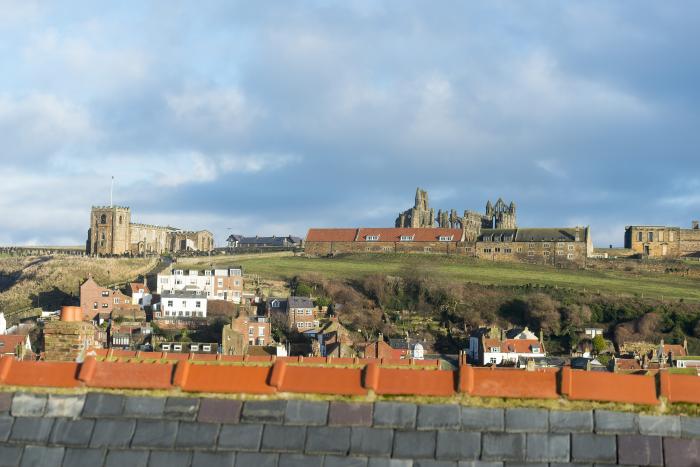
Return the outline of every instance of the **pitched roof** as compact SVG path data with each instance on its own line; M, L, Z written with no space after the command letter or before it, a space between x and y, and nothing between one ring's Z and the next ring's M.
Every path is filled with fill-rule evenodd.
M672 353L674 357L681 356L686 356L687 354L685 349L682 345L672 344L664 344L663 346L663 350L664 354L669 355L667 354Z
M439 241L440 237L451 237L453 241L461 241L462 237L462 229L438 228L343 228L339 229L310 229L307 235L306 242L350 242L354 241L363 242L367 241L367 236L379 236L379 241L390 242L400 242L402 237L411 237L410 241L417 242L434 242Z
M20 345L24 346L28 337L25 335L0 335L0 353L14 353L16 346Z
M289 308L314 308L313 300L308 297L297 297L293 296L289 298Z
M554 241L571 242L576 240L576 228L518 228L516 236L516 241L521 242L531 242ZM587 228L579 228L579 239L582 240L587 237Z
M147 285L141 282L133 282L129 284L130 290L131 288L132 293L137 292L141 289L143 289L145 294L146 293L150 293L150 291Z
M390 242L400 242L402 237L412 237L412 242L434 242L439 241L440 237L450 237L452 241L460 241L462 237L462 229L439 228L359 228L358 241L366 241L368 236L379 236L379 241Z
M541 350L536 354L544 354L545 352L544 346L538 339L506 339L502 341L498 339L484 338L484 347L488 349L489 348L496 347L500 348L500 352L528 354L533 353L533 347L537 347Z
M352 228L325 228L321 229L313 228L308 231L306 238L306 242L329 242L338 241L349 242L354 241L358 229Z

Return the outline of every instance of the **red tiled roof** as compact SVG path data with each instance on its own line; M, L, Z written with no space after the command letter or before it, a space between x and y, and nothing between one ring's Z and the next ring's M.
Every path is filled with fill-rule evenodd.
M440 237L451 237L453 242L461 241L462 229L436 228L361 228L357 241L366 241L366 236L379 236L379 241L390 242L400 242L402 236L408 236L413 237L412 241L417 242L438 242Z
M410 236L414 242L438 242L440 237L451 237L454 242L461 241L462 235L462 230L458 229L440 228L361 228L357 229L351 228L343 228L339 229L309 229L306 240L308 242L350 242L355 241L356 237L358 242L365 242L367 236L379 236L379 242L400 242L402 236Z
M14 353L15 349L17 345L25 345L27 337L26 335L0 335L0 354L5 353Z
M532 348L535 347L539 347L540 351L536 353L544 353L544 346L536 339L506 339L502 344L502 351L512 352L519 353L533 353Z
M673 344L665 344L663 347L663 351L665 355L672 353L674 357L684 356L688 356L687 355L685 348L681 345Z
M616 358L615 363L616 367L621 370L637 370L642 368L641 362L634 358Z
M501 342L499 339L485 338L484 340L484 344L486 351L493 347L500 347L500 352L507 353L507 352L514 353L522 353L520 354L532 353L532 346L536 346L540 348L540 351L536 354L544 354L545 352L544 345L540 343L538 339L507 339Z
M149 293L150 292L148 286L140 282L133 282L135 283L130 283L130 287L133 294L133 292L137 292L141 289L143 289L145 293Z
M198 365L187 359L162 363L147 363L135 361L101 361L93 357L87 357L84 363L18 361L12 357L0 358L0 386L11 386L101 389L143 389L198 393L260 394L293 393L368 396L372 390L377 395L460 397L464 395L482 397L583 400L658 405L662 396L670 403L700 403L700 378L695 376L670 374L664 370L653 376L589 372L567 368L554 371L527 371L508 369L477 368L462 364L456 371L419 368L388 368L372 361L361 367L356 359L351 366L342 366L348 359L278 358L269 366L256 364L254 358L243 359L241 364L229 364L236 358L220 356L204 365ZM317 366L323 363L338 363L333 366Z
M321 229L313 228L308 231L306 239L307 242L338 242L336 241L349 242L354 241L358 229L352 228L325 228Z

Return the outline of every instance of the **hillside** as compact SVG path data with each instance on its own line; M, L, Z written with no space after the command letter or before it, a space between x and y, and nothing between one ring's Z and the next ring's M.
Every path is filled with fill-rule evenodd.
M64 304L77 302L79 285L91 273L97 282L105 285L118 284L137 277L150 271L158 261L154 259L112 259L57 256L46 256L44 257L10 257L0 258L0 311L4 312L10 322L14 322L19 314L36 313L33 309L53 310Z
M298 275L317 274L327 278L356 280L376 274L401 276L416 273L427 275L438 280L469 282L485 285L497 285L520 286L529 284L571 289L595 293L602 292L619 296L627 296L669 299L700 300L700 279L659 272L612 270L568 270L536 265L492 262L460 257L451 257L432 255L351 255L332 258L310 258L281 253L277 254L229 256L179 260L183 267L205 267L209 265L242 264L247 274L257 274L267 278L280 279L290 279Z

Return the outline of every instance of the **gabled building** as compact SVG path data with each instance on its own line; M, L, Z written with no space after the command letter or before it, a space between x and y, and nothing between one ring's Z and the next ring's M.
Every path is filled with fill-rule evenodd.
M296 237L291 235L285 236L261 236L247 237L240 235L232 235L228 237L227 241L229 248L243 248L247 249L260 248L297 248L303 246L303 241L300 237Z
M225 268L214 268L201 271L195 270L173 269L167 273L157 274L157 293L162 295L166 293L172 293L180 291L200 292L206 299L215 300L223 300L240 304L243 290L243 275L241 266L229 266Z
M522 329L515 329L508 332L495 328L481 328L472 334L469 341L468 358L471 363L481 365L517 365L519 360L523 361L545 359L546 353L542 340L526 327Z
M293 296L288 298L287 315L287 322L290 329L295 329L300 332L319 327L319 312L316 308L312 299L308 297L299 297Z
M132 303L138 305L143 308L143 307L150 306L152 301L152 295L146 283L145 277L143 282L135 282L129 283L128 287L128 291L132 298Z
M97 284L91 276L80 285L80 306L82 313L83 320L93 320L99 313L107 313L111 314L114 308L123 305L131 305L133 301L131 297L122 293L120 290L103 287Z
M5 356L10 356L21 357L32 353L31 342L28 335L0 335L0 357Z

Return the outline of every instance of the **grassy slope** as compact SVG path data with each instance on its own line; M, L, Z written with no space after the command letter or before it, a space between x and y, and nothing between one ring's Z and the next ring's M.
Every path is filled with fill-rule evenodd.
M696 300L700 299L700 280L657 273L632 273L613 271L560 270L550 267L524 264L498 263L467 258L430 255L353 255L329 259L297 257L286 254L268 254L264 256L249 255L218 257L205 260L192 261L187 265L205 266L209 265L242 264L246 272L276 279L284 279L307 273L318 274L329 277L354 279L375 273L399 275L416 271L439 278L484 284L507 285L522 285L529 284L546 285L572 289L659 298L668 298Z
M0 311L4 311L10 318L15 312L36 306L37 302L42 308L53 309L70 300L72 296L78 298L79 284L90 274L102 285L118 284L136 277L149 271L155 266L157 260L129 259L102 259L66 256L49 256L45 257L17 257L0 259L0 276L4 277L0 289Z

